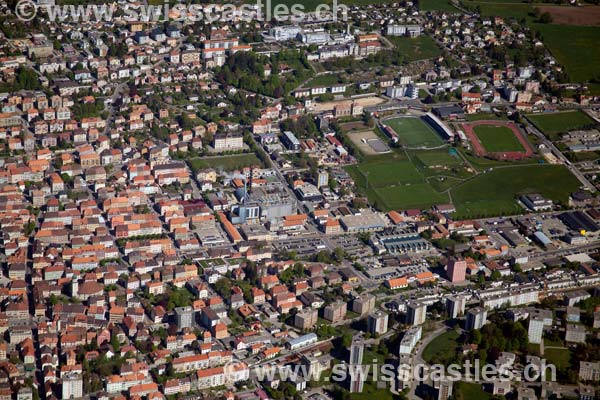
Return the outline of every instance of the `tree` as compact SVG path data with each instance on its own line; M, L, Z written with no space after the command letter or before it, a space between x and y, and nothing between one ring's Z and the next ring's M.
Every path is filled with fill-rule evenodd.
M116 334L113 334L111 337L111 342L110 340L111 346L112 346L115 353L118 353L120 350L120 343Z
M343 261L346 254L344 250L340 247L336 247L333 252L333 254L335 261L339 263Z
M479 330L473 330L471 333L471 339L472 343L479 345L481 342L482 338L481 331Z
M352 206L355 208L359 209L366 208L367 206L367 201L365 198L355 197L352 201Z
M24 228L24 232L25 236L29 236L34 232L36 224L35 221L30 221L29 223L25 224Z
M230 296L231 294L231 281L227 278L223 278L219 279L215 284L215 291L225 298Z
M538 20L540 23L547 24L552 23L553 19L552 15L548 12L545 12L541 14Z
M490 277L492 281L496 281L500 279L501 279L501 275L499 271L497 270L492 271L492 272Z
M363 123L367 126L372 128L373 126L374 128L374 120L371 114L366 112L364 112L362 118Z
M343 347L348 348L351 346L352 342L352 335L348 332L347 332L343 334L341 339Z

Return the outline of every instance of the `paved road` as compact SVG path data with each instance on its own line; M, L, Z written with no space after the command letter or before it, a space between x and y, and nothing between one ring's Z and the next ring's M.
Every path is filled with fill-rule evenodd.
M427 364L423 358L422 355L425 349L429 343L439 336L446 332L449 328L444 325L442 325L430 334L417 345L413 359L413 366L421 364ZM418 398L415 392L420 382L416 380L412 380L410 390L408 394L408 399L413 399Z

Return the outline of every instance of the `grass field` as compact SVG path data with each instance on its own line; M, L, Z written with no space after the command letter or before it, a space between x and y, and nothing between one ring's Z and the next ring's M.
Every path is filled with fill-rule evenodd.
M254 153L225 156L200 158L193 159L189 161L192 171L196 172L201 169L206 168L222 169L227 171L255 165L263 165Z
M504 116L499 116L493 113L477 113L475 114L468 114L465 116L467 121L491 120L498 120L507 121L507 118Z
M448 148L432 150L423 150L404 152L397 149L391 153L374 156L368 156L359 164L346 167L361 192L368 197L371 203L384 210L416 208L426 209L434 205L448 202L449 198L446 191L453 186L462 182L467 178L472 177L473 173L468 171L466 165L459 154L451 154Z
M547 337L545 337L544 340L544 346L547 347L564 347L565 345L564 341L560 339L553 340Z
M463 150L458 150L464 158L467 159L471 166L478 172L482 172L491 168L506 166L513 166L523 164L531 164L539 161L543 161L543 158L526 159L517 161L509 161L495 160L487 158L480 158L476 156L470 152Z
M422 35L416 38L402 37L391 36L387 37L391 43L395 45L406 57L406 60L409 62L437 57L441 55L441 50L435 41L430 36Z
M428 208L433 205L448 202L447 194L436 191L427 181L422 171L407 157L397 152L387 154L367 157L361 164L346 167L347 172L351 175L363 194L367 195L371 203L384 210L415 208Z
M457 382L455 385L454 390L455 396L453 397L457 400L469 400L473 399L482 400L486 400L490 398L490 395L484 391L482 385L477 383Z
M593 95L600 95L600 83L588 83L587 85L589 93Z
M333 1L331 0L304 0L299 3L294 0L271 0L271 9L273 10L277 5L281 4L286 5L289 9L296 4L300 4L305 8L301 11L310 12L315 11L316 7L322 4L326 4L332 7ZM343 4L349 6L365 6L371 4L382 4L393 3L395 0L339 0L337 5ZM158 4L163 4L162 0L150 0ZM245 0L245 4L257 4L250 0ZM263 1L263 10L265 9L266 1Z
M544 356L548 361L548 362L553 364L559 369L564 369L569 368L570 364L570 351L566 348L550 348L544 350Z
M415 153L415 157L426 167L449 166L454 166L462 164L462 159L456 154L452 154L446 149L441 149L439 150L420 151Z
M407 147L434 147L442 145L444 143L440 136L428 125L419 118L411 117L402 117L386 120L384 123L390 126L397 134L401 143Z
M437 358L443 359L447 356L454 356L454 350L457 345L457 341L460 336L458 332L454 330L449 331L444 333L434 339L427 345L423 351L422 357L425 361L429 363L433 360Z
M344 83L340 76L336 74L325 74L314 77L312 80L310 80L303 86L309 88L323 86L330 86L335 85L340 83Z
M487 152L501 152L524 151L525 150L515 135L513 131L505 126L481 125L474 127L474 131L483 146Z
M416 183L421 183L423 178L417 169L409 160L399 161L387 161L381 161L369 162L361 164L361 170L366 177L367 177L369 186L376 188L382 188L401 183L407 184Z
M600 36L600 27L596 26L584 26L541 24L533 24L533 28L541 33L542 39L544 43L560 64L564 66L571 82L587 82L599 76L598 67L600 64L600 47L598 43Z
M581 184L564 166L556 165L524 165L504 168L496 168L490 172L484 173L452 189L450 194L457 209L457 218L500 215L502 214L509 215L523 211L516 202L516 197L522 194L533 193L538 193L556 202L567 203L569 194L577 190Z
M497 16L505 18L513 18L517 19L528 18L529 14L533 12L533 8L528 4L510 0L505 2L487 1L464 1L464 4L470 7L478 7L482 16Z
M421 183L417 184L412 184L386 187L377 190L378 195L382 198L388 209L396 209L394 210L415 208L424 209L429 208L434 205L448 202L448 198L447 194L436 192L429 183Z
M442 11L455 12L457 13L462 12L452 5L449 0L419 0L419 9L423 11Z
M350 397L354 400L392 400L395 398L389 388L377 389L376 384L371 381L369 378L364 384L362 393L352 393Z
M557 135L573 130L581 129L595 125L595 121L582 111L577 110L575 111L569 111L545 114L532 114L527 116L536 126L539 129L551 139L558 139Z
M484 159L447 147L438 149L426 150L405 150L395 149L390 153L372 156L364 156L359 164L346 167L361 194L367 196L372 204L384 211L414 208L425 209L437 204L452 202L457 208L456 218L473 218L487 216L512 215L523 211L516 201L520 194L536 193L563 204L567 203L569 195L580 187L579 181L564 167L559 165L535 164L535 159L509 162Z

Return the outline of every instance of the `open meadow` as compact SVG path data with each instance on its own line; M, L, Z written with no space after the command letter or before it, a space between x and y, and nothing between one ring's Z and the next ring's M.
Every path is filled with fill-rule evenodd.
M560 134L566 133L573 130L586 129L596 125L595 121L582 111L576 110L542 114L531 114L526 117L540 130L552 140L556 140Z

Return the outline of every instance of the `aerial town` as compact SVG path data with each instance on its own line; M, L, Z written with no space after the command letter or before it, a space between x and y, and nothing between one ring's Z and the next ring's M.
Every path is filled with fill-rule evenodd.
M97 2L111 14L84 13L90 2L74 0L7 0L0 9L0 400L125 400L224 399L229 400L600 399L600 6L580 0L544 2L512 0L347 0L322 13L316 0L299 1L306 11L301 20L259 16L262 4L127 0ZM206 15L234 7L232 17L202 21L191 17L190 2ZM272 0L265 7L290 6L292 1ZM241 18L241 8L255 12L254 19Z

